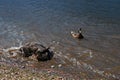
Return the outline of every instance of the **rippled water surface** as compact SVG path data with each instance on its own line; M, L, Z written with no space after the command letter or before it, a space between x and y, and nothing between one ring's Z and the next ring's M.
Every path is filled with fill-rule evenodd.
M18 46L21 41L23 44L27 42L39 42L45 45L46 46L50 46L48 45L53 44L53 46L52 47L55 53L53 60L43 64L48 64L49 66L53 65L57 66L62 63L62 68L59 69L68 72L69 72L72 70L74 71L70 73L78 76L76 77L83 78L94 79L95 77L98 78L111 78L109 79L116 78L120 78L120 51L119 53L120 47L120 5L120 1L118 0L63 0L0 0L0 47L4 48L8 48L14 46ZM83 29L83 34L85 38L85 39L81 40L73 39L69 32L73 30L77 31L80 27ZM37 68L42 67L42 65L33 61L32 65L33 64L35 64Z

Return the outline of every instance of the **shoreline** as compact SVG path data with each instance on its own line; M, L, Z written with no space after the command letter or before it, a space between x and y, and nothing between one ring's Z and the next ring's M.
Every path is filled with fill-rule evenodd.
M14 79L21 80L77 80L69 76L64 75L66 74L61 74L60 72L50 69L43 69L40 71L36 71L38 70L34 68L34 69L27 67L29 68L22 66L21 68L19 65L15 66L17 65L12 65L4 62L0 62L1 66L0 64L0 76L1 80L6 80L10 79L10 80Z

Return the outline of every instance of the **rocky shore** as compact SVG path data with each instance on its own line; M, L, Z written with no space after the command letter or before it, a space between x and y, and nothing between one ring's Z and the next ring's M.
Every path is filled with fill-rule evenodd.
M51 67L46 67L51 65L47 64L49 63L47 61L51 53L48 49L49 48L41 47L41 45L36 45L36 44L34 45L27 45L26 47L26 45L22 47L14 47L6 49L1 49L0 52L1 50L0 61L0 80L74 80L73 78L68 75L66 77L66 73L61 73L61 71L58 71L54 69L53 70L54 66L53 64ZM46 60L45 62L43 61L43 67L42 67L38 70L34 67L35 65L34 66L35 61L37 63L39 61L38 59L39 57L40 61L42 60ZM58 67L60 67L63 65L59 64ZM25 60L28 59L32 60L33 61ZM22 54L22 56L19 56L19 54ZM34 59L32 59L28 56L30 56ZM21 49L22 49L22 51L18 51ZM27 59L26 57L27 55ZM41 64L42 66L42 63Z
M58 74L50 74L53 73L55 72L51 70L46 70L36 71L38 70L28 68L22 67L11 66L11 65L4 63L0 63L1 64L0 67L0 79L3 80L74 80L74 79L63 76L60 76L58 72Z

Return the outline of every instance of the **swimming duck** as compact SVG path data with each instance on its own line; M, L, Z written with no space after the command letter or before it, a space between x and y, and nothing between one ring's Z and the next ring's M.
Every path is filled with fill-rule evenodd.
M77 31L79 32L75 32L71 31L71 35L75 38L79 39L83 39L84 37L82 34L81 28Z

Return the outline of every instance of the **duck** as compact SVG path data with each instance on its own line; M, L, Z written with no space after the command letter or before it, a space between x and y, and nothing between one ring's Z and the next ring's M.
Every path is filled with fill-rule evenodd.
M23 57L28 57L32 56L38 60L39 61L44 61L51 60L54 54L53 51L50 50L50 45L49 47L45 47L45 46L39 43L28 43L26 44L22 47L21 47L19 51L20 51Z
M81 27L78 31L78 32L71 31L72 38L73 37L79 39L83 39L84 37L82 34L82 33L81 29L82 31Z

